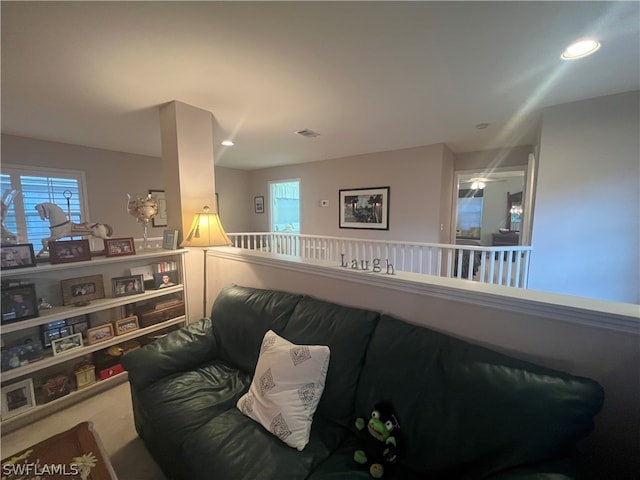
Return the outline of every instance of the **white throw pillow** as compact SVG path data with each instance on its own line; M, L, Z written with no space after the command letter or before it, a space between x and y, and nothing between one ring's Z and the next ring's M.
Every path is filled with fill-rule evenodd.
M254 376L249 391L238 400L237 407L241 412L256 421L288 445L302 451L308 442L314 414L324 389L330 354L329 346L303 345L296 345L269 330L264 336Z

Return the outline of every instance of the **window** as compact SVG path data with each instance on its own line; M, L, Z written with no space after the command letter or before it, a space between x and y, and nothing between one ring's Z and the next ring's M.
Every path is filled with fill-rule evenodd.
M284 181L270 182L270 196L271 232L300 233L300 181L296 179Z
M2 191L2 201L9 206L4 218L4 226L8 231L17 235L19 243L33 243L36 251L40 248L42 239L50 236L49 222L41 219L35 207L38 203L52 203L58 205L73 222L78 223L86 219L86 194L84 172L44 168L38 168L8 165L4 164L0 176L0 183Z

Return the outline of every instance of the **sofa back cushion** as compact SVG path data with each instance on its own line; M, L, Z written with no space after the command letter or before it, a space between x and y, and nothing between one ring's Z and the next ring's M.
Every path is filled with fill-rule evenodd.
M355 393L367 346L379 317L379 313L363 309L344 306L305 296L296 306L290 319L280 334L293 343L304 344L325 345L329 347L331 355L323 394L317 409L316 416L320 415L347 427L352 421Z
M277 291L230 285L221 290L213 305L211 317L215 334L220 342L223 350L222 356L224 360L246 372L254 372L263 338L268 329L278 333L282 331L297 304L303 296Z
M383 315L377 326L368 349L357 393L356 408L360 415L368 415L373 404L381 400L389 400L395 407L400 425L401 452L400 461L403 466L421 474L448 471L461 475L473 471L478 477L511 467L552 457L569 447L593 428L593 416L600 410L603 400L603 389L594 381L537 366L426 328L417 326Z

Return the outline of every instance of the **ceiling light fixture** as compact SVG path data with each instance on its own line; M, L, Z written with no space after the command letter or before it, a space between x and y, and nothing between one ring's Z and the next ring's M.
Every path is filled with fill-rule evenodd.
M479 123L475 125L475 128L479 130L486 129L491 124L487 123Z
M564 60L571 60L585 57L597 51L601 46L599 42L593 39L584 39L575 42L568 46L562 54L561 57Z
M233 141L229 140L225 140L220 143L224 146L233 146L235 145Z

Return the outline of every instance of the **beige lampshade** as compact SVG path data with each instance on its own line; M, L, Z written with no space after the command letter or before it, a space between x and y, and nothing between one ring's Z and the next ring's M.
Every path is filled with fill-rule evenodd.
M192 246L197 247L227 246L233 244L223 229L218 213L209 213L209 207L204 207L204 212L196 213L190 230L187 236L181 244L181 246L186 247Z

